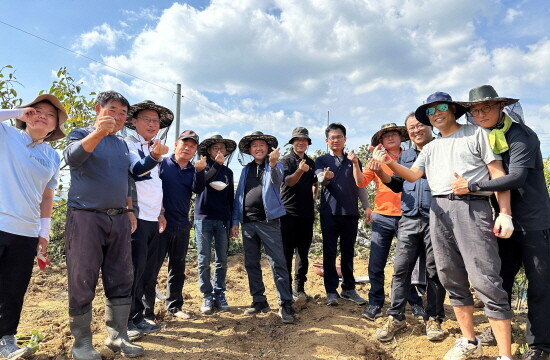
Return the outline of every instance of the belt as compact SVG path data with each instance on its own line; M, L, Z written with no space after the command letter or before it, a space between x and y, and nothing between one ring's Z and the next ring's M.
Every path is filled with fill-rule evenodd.
M90 212L106 214L110 216L118 215L121 214L129 212L133 212L133 209L120 208L102 209L94 209L76 208L72 208L75 210L89 211Z
M483 200L487 201L489 197L488 196L478 195L464 194L466 195L459 195L452 193L451 194L441 195L433 195L433 197L438 198L446 198L450 200L463 200L467 201L478 200Z

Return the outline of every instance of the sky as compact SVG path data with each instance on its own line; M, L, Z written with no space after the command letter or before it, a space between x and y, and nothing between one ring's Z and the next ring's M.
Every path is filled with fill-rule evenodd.
M467 101L469 89L482 84L492 84L501 96L520 98L527 124L539 134L544 158L550 155L550 59L550 8L545 0L413 0L409 1L387 0L281 0L143 1L100 0L88 1L1 0L0 31L2 42L0 66L14 65L18 81L25 86L17 89L24 101L31 101L40 90L49 88L59 67L66 66L71 76L81 82L84 94L112 89L123 93L132 104L148 99L176 111L176 83L182 86L180 130L194 129L202 139L218 133L236 141L256 130L276 136L281 146L287 143L294 127L303 126L309 129L313 142L308 152L326 149L324 130L328 121L343 123L347 129L347 147L352 150L370 142L372 135L386 123L403 124L405 117L435 91L446 91L456 100ZM176 136L173 124L168 137L170 144ZM240 167L234 155L231 167L238 172Z

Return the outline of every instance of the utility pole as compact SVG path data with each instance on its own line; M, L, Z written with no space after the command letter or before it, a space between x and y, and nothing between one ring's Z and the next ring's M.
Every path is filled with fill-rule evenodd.
M180 119L181 99L181 84L177 84L177 90L176 95L177 93L176 113L176 127L175 140L176 142L180 133Z

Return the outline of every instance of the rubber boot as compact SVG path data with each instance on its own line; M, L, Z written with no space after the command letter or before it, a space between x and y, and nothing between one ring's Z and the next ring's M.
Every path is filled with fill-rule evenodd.
M101 355L93 348L91 327L92 311L90 310L84 314L70 317L70 330L75 339L72 349L73 358L77 360L101 360Z
M144 348L129 341L127 325L131 302L131 297L126 298L106 299L105 319L108 336L105 340L105 345L111 350L116 353L122 353L123 356L130 358L143 356Z

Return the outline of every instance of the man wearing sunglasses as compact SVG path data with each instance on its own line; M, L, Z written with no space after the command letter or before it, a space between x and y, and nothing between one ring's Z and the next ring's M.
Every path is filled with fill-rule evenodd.
M499 240L499 252L502 263L500 274L510 303L515 278L521 266L524 266L528 282L528 324L526 328L526 338L529 348L523 355L522 360L550 359L550 327L548 321L550 317L550 253L549 249L550 227L550 200L546 186L543 160L540 148L540 142L535 132L524 123L523 112L518 99L500 97L491 85L483 85L471 89L469 93L469 102L459 102L468 108L467 116L469 121L484 128L491 130L490 141L493 152L502 154L504 167L508 175L497 179L481 182L472 182L460 177L452 185L455 194L464 194L478 190L494 190L511 189L512 208L515 230L510 239ZM489 326L480 336L482 342L493 343L495 339Z
M410 169L397 163L378 147L373 152L373 159L388 165L392 171L411 183L426 175L433 196L430 212L430 232L438 274L441 282L447 291L462 333L455 346L447 352L444 359L451 360L482 356L481 340L475 336L473 321L474 303L470 288L470 282L485 305L485 311L495 335L501 360L511 359L511 322L512 312L499 273L501 265L496 237L509 238L513 231L511 216L509 191L498 191L496 195L501 211L493 225L492 210L488 201L491 191L478 191L465 195L455 195L451 186L456 174L471 181L478 182L505 176L500 156L494 154L490 147L487 133L484 129L468 124L463 126L455 120L466 113L466 108L455 102L447 93L437 92L428 97L426 102L415 111L415 118L423 124L436 127L441 134L439 138L425 145Z

